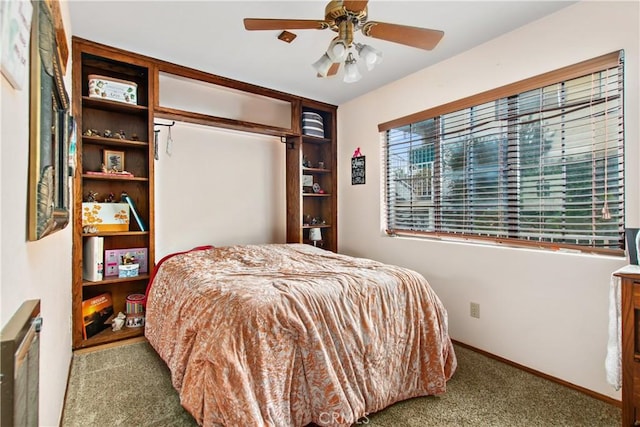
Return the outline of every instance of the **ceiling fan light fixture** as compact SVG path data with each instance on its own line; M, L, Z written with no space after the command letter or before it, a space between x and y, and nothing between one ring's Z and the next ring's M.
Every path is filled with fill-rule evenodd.
M360 58L363 59L369 71L373 69L376 65L382 63L382 52L374 48L369 45L357 43L355 46L357 51Z
M326 52L327 56L331 59L332 62L342 62L345 58L347 54L347 47L343 41L338 38L334 38L330 44L329 48Z
M262 18L244 18L244 25L246 30L285 30L281 35L281 39L290 42L284 38L288 30L330 30L337 33L320 59L312 64L317 73L318 77L328 77L335 76L342 66L343 72L343 81L349 83L359 81L362 77L356 63L356 58L363 61L368 70L372 70L378 64L382 63L382 52L366 44L354 42L354 33L359 32L364 36L425 50L433 50L444 35L443 31L420 27L368 20L368 6L369 0L330 0L326 6L324 19L284 19ZM290 37L296 37L292 32Z
M322 77L326 77L329 70L333 62L325 52L318 60L312 64L313 68L317 71L318 75Z
M362 77L357 66L356 60L350 52L345 63L343 82L348 83L353 83L359 81Z

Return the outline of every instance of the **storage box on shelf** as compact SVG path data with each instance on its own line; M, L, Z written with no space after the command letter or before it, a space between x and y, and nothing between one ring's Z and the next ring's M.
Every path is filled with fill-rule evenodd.
M101 280L89 281L82 278L83 267L89 260L85 259L84 248L92 238L100 237L103 247L101 252L104 269L104 252L146 249L145 264L154 260L153 169L153 154L149 141L153 131L153 115L149 106L153 87L150 70L151 66L144 57L104 46L73 37L73 107L78 129L78 169L74 177L73 284L73 347L80 348L144 334L144 328L123 328L114 332L110 326L89 337L83 336L82 302L108 292L112 297L114 313L125 312L127 295L144 293L152 265L146 265L144 270L126 267L126 274L119 275L119 265L111 266L111 275L102 275ZM137 225L136 215L144 225L143 229Z
M137 103L137 84L127 80L123 80L97 75L89 75L89 97L95 97L103 99L124 102L136 105Z
M302 116L302 134L309 136L313 136L321 138L325 138L324 127L324 120L321 114L315 112L309 111L303 111Z
M88 227L95 228L95 232L104 231L129 231L129 205L125 203L110 203L82 202L82 224L83 228Z

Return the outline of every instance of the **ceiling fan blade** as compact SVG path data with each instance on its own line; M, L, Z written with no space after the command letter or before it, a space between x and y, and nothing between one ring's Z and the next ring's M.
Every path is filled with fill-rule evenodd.
M341 64L340 62L337 62L332 64L327 72L326 76L321 75L323 74L317 73L317 77L320 78L327 77L331 77L337 74Z
M357 14L364 10L367 6L368 0L354 0L350 1L346 0L347 1L343 1L343 7L347 10L353 12Z
M323 21L315 20L278 19L277 19L244 18L244 25L246 30L274 30L297 29L317 29L321 30L329 27L327 23Z
M381 22L369 21L363 27L361 31L365 36L369 36L375 38L393 42L410 46L426 50L432 50L439 42L444 35L443 31L429 29Z
M339 62L335 63L334 62L327 73L327 77L333 76L336 75L340 67L341 63Z

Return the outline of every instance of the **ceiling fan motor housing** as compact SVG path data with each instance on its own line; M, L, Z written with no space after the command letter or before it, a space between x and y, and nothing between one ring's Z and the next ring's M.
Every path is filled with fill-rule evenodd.
M342 41L348 49L353 43L353 34L365 23L367 16L367 6L358 11L352 11L347 9L342 0L333 0L328 3L325 9L325 21L331 29L339 34L338 39Z
M334 31L338 32L340 22L345 21L351 21L355 27L356 31L366 20L368 10L366 6L360 11L353 11L347 10L342 0L332 0L327 5L325 9L325 21L330 27Z

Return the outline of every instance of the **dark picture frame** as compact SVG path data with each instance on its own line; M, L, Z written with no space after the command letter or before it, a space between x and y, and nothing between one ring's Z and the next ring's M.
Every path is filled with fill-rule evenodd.
M366 161L365 156L358 156L356 157L352 157L351 162L351 167L352 185L361 185L366 183Z
M31 29L30 58L30 139L28 217L28 239L34 241L67 227L70 217L69 209L68 148L71 124L69 97L65 89L56 39L56 33L51 11L45 1L33 2L34 9Z

